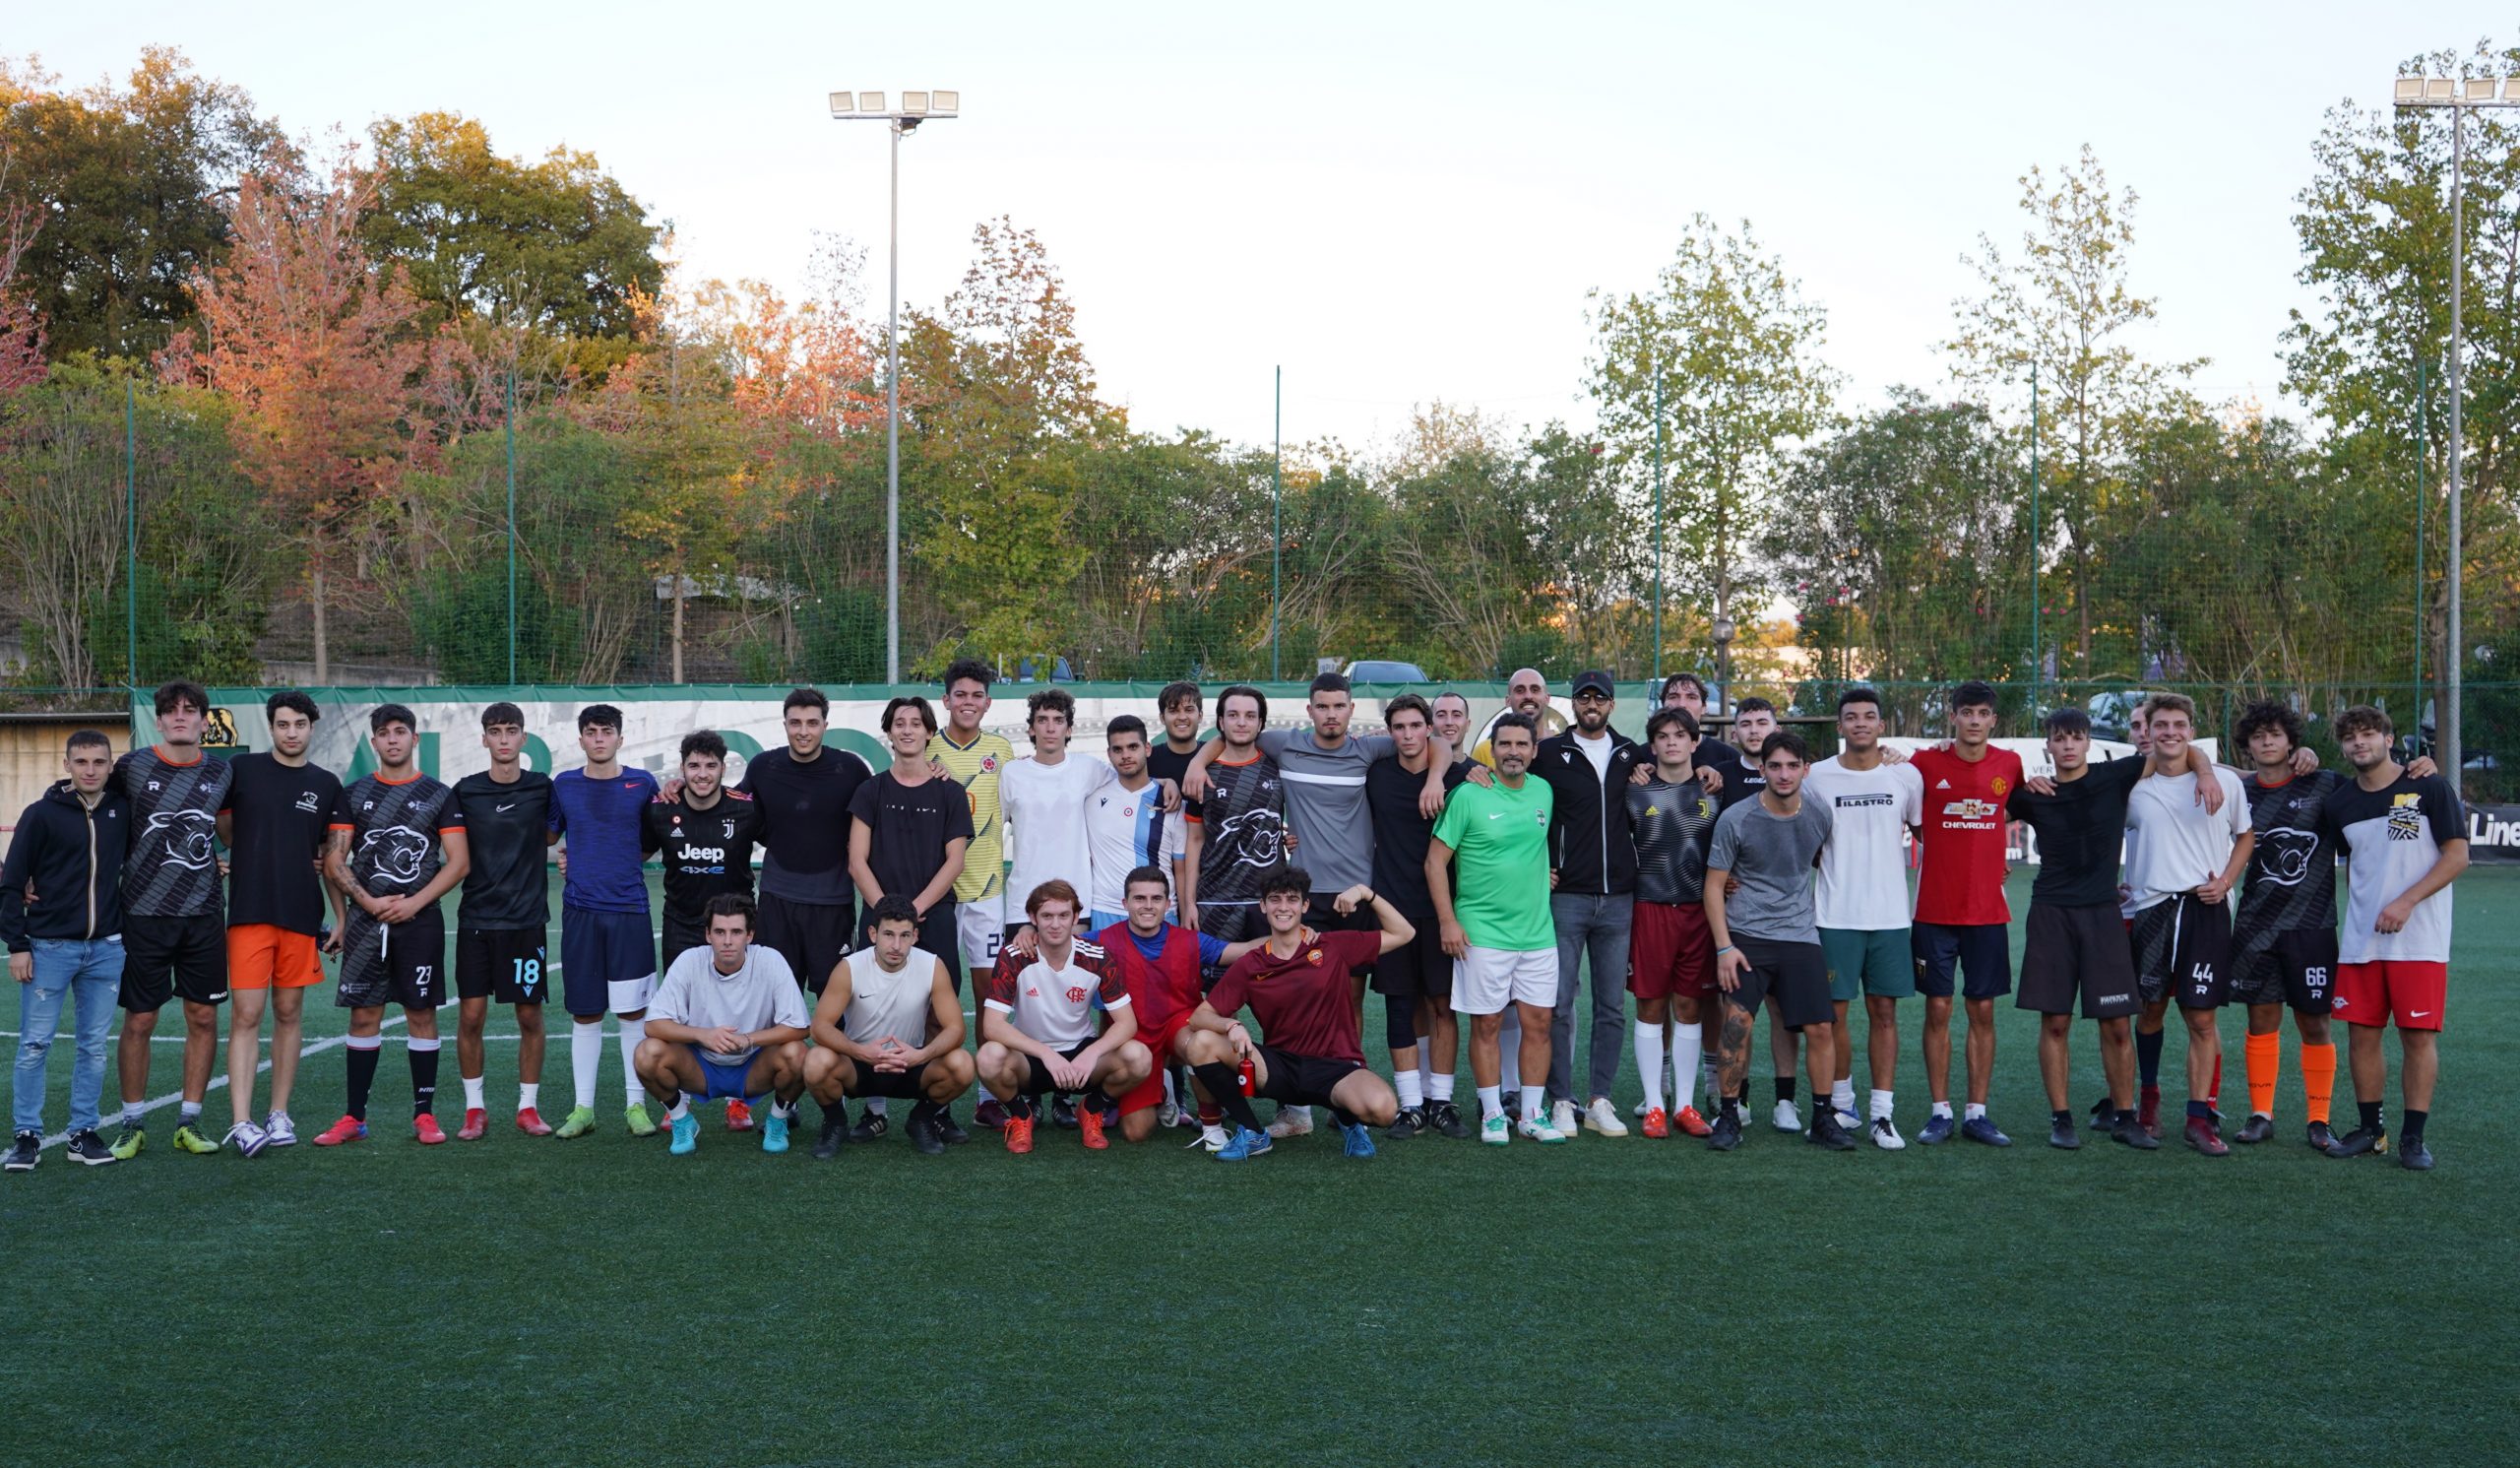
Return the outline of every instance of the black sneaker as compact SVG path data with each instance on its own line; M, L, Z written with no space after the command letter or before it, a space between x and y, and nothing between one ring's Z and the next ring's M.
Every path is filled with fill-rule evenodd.
M2433 1158L2425 1142L2419 1138L2403 1142L2399 1153L2401 1165L2408 1170L2421 1171L2432 1170L2434 1163Z
M1737 1109L1726 1107L1713 1124L1707 1145L1713 1150L1728 1152L1738 1147L1742 1140L1742 1128Z
M1505 1115L1510 1120L1521 1117L1519 1088L1505 1089L1500 1095Z
M2232 1139L2237 1144L2254 1144L2272 1140L2275 1134L2274 1127L2271 1117L2258 1114L2253 1114Z
M2060 1120L2051 1120L2051 1127L2048 1143L2052 1148L2063 1150L2078 1150L2082 1144L2081 1138L2072 1120L2068 1118Z
M828 1161L837 1157L850 1136L850 1129L845 1110L838 1106L824 1108L824 1115L817 1142L811 1151L815 1160Z
M0 1171L17 1172L31 1172L35 1168L40 1159L41 1139L38 1131L23 1130L15 1133L13 1144L0 1164Z
M1428 1127L1446 1139L1467 1140L1475 1134L1461 1117L1454 1103L1450 1101L1437 1101L1427 1109L1426 1118Z
M1809 1143L1834 1151L1847 1151L1856 1149L1857 1143L1837 1121L1832 1108L1825 1105L1819 1108L1806 1138Z
M2308 1146L2314 1150L2324 1152L2335 1142L2336 1138L2329 1123L2322 1120L2309 1122L2306 1129L2306 1138Z
M948 1145L967 1143L971 1140L969 1133L956 1122L949 1107L938 1111L934 1118L937 1134Z
M2114 1120L2109 1131L2111 1140L2138 1150L2158 1150L2161 1145L2160 1139L2153 1135L2132 1114Z
M2358 1126L2343 1136L2332 1140L2325 1150L2328 1157L2340 1159L2347 1159L2361 1156L2385 1154L2388 1149L2388 1137L2384 1129L2373 1129Z
M1080 1128L1073 1098L1065 1095L1053 1095L1050 1113L1052 1124L1061 1129L1074 1130Z
M2106 1133L2113 1127L2116 1109L2113 1100L2110 1095L2105 1094L2089 1108L2088 1122L2093 1131Z
M1418 1107L1406 1107L1399 1111L1393 1122L1386 1128L1385 1137L1391 1140L1408 1140L1422 1134L1428 1127L1426 1116L1422 1109Z
M65 1151L71 1160L87 1166L111 1165L118 1160L94 1129L83 1129L72 1134L68 1141Z
M888 1117L882 1113L867 1110L862 1112L858 1122L848 1132L851 1141L868 1142L880 1139L887 1134L889 1129Z
M919 1154L931 1156L942 1155L947 1147L939 1129L934 1113L914 1109L906 1125L906 1134Z

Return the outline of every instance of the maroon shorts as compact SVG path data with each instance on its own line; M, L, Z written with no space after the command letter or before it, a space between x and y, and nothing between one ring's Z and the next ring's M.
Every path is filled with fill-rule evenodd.
M1633 905L1628 990L1641 999L1658 999L1677 993L1711 1000L1719 994L1710 929L1703 909L1695 904L1675 905L1639 901Z

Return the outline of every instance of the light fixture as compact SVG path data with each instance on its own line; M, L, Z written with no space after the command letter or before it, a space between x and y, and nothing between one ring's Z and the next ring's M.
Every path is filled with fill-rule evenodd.
M2451 78L2432 78L2426 81L2425 99L2428 102L2447 103L2453 101L2455 85Z
M959 111L959 93L952 91L936 91L931 94L931 111L942 114L953 114Z
M2505 79L2503 86L2503 99L2508 103L2520 103L2520 75Z
M2465 99L2472 103L2493 101L2498 85L2492 78L2468 79L2464 84Z
M880 114L886 112L885 94L881 92L861 92L858 96L858 110L867 113Z
M844 117L854 111L854 94L850 92L834 92L829 95L829 106L831 114L835 117Z
M2400 105L2420 103L2423 99L2425 84L2423 77L2401 77L2395 81L2394 101ZM846 94L835 94L836 100L845 97Z
M923 114L929 110L930 94L923 91L913 91L903 93L901 108L905 114Z

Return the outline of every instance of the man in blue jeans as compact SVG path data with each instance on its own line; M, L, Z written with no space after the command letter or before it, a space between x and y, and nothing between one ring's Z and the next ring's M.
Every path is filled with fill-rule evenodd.
M1603 1136L1623 1137L1628 1130L1609 1099L1625 1047L1625 1009L1636 867L1625 796L1633 770L1652 756L1607 725L1616 695L1609 672L1595 670L1579 675L1573 687L1574 723L1565 732L1542 741L1532 770L1553 791L1548 842L1558 972L1547 1093L1553 1126L1571 1135L1579 1125L1572 1090L1571 1063L1581 963L1589 952L1593 988L1589 1047L1589 1086L1580 1125Z
M121 872L130 831L126 804L119 793L107 789L114 758L105 734L84 729L69 736L63 764L70 778L56 783L22 814L0 872L0 937L8 948L11 977L21 986L20 1044L13 1073L13 1143L0 1167L12 1172L32 1171L40 1159L49 1051L67 1000L74 1010L76 1040L67 1151L71 1159L94 1167L117 1160L96 1133L108 1037L123 971Z

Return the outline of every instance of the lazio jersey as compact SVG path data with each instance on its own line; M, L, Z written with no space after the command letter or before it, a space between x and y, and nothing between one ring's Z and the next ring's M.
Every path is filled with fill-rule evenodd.
M959 745L942 730L930 739L928 751L964 789L970 802L973 836L967 850L963 871L955 883L954 896L958 903L986 899L1000 895L1004 888L1004 826L999 795L999 774L1015 755L1010 741L1002 735L980 732L969 745Z

